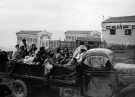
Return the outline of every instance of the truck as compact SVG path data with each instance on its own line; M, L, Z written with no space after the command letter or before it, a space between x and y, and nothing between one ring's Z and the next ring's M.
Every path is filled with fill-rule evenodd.
M133 64L117 63L115 60L117 59L113 51L110 50L105 48L92 48L94 49L87 50L83 56L82 61L75 66L71 68L68 68L60 65L56 66L54 66L48 75L44 75L45 71L44 66L40 65L34 65L21 63L13 62L15 61L11 60L8 62L0 62L0 78L3 83L5 83L4 79L8 79L8 83L10 83L13 96L16 97L30 97L32 92L31 89L32 86L38 86L42 85L51 87L52 88L59 88L61 92L60 92L60 97L66 97L66 95L62 94L61 93L64 93L64 89L67 88L71 88L71 89L79 91L78 96L76 97L134 97L135 93L135 65Z

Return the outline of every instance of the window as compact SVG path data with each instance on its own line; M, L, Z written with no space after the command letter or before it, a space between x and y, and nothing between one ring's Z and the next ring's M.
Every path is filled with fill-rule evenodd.
M35 39L35 42L37 42L37 39Z
M125 29L125 35L131 35L131 29Z
M116 34L116 30L114 29L110 29L110 35L115 35Z
M33 38L33 42L35 42L35 38Z
M68 39L68 36L66 36L66 39Z
M48 39L52 39L51 38L48 34Z
M88 44L90 45L94 45L94 42L89 41Z
M32 42L32 38L30 38L30 42Z
M29 42L29 38L27 38L28 43Z
M72 35L72 40L74 40L74 37Z
M22 40L22 37L18 37L18 40Z
M69 39L71 39L71 36L69 36Z
M20 37L18 37L18 40L20 40Z

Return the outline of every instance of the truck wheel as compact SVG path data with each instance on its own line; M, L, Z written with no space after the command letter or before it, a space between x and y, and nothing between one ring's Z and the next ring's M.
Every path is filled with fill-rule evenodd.
M30 85L22 80L15 80L12 85L12 93L14 97L30 97L31 91Z

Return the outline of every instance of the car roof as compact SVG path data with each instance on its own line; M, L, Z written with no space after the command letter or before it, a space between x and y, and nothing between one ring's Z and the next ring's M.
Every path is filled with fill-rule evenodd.
M83 59L84 59L91 56L104 56L108 58L109 58L109 55L114 52L109 49L103 48L94 48L92 49L91 49L87 51L86 52L83 57Z
M114 51L109 50L111 49L103 48L93 48L95 49L91 49L86 52L87 53L100 54L104 54L108 55Z

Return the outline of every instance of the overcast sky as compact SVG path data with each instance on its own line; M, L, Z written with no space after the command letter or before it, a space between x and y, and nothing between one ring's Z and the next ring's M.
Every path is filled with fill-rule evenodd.
M101 31L101 23L103 19L103 15L105 19L106 19L110 17L123 16L135 15L135 0L0 0L0 48L1 46L8 47L13 47L16 43L16 35L15 33L21 30L46 30L52 33L53 33L53 38L56 39L64 39L64 32L68 30L96 30Z

